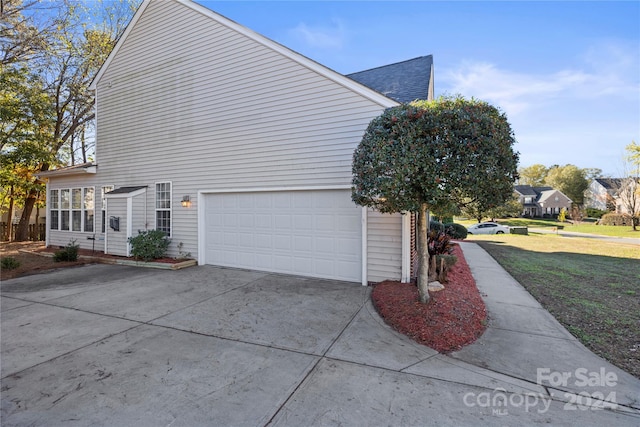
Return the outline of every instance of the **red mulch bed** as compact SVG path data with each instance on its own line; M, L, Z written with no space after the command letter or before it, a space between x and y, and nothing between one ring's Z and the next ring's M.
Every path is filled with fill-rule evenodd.
M457 256L458 260L448 273L448 283L444 284L445 290L430 293L431 299L427 304L420 304L417 285L390 281L382 282L376 285L372 293L373 303L381 316L390 326L409 337L442 353L447 353L458 350L479 338L486 328L486 308L459 245L456 245L453 254Z

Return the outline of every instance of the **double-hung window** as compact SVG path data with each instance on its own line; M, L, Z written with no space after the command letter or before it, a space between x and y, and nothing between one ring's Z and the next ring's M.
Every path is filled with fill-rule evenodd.
M72 191L72 231L82 231L82 188L75 188L70 191Z
M70 189L61 189L60 192L60 219L61 217L60 226L60 230L66 231L70 231L70 203L71 205L70 196Z
M50 229L55 230L81 232L94 232L94 187L86 187L84 188L58 189L50 189Z
M156 201L155 205L156 217L156 229L165 232L167 236L171 236L171 182L163 182L161 183L156 183L155 189Z
M49 200L50 208L50 230L59 230L60 213L59 208L60 210L59 190L55 189L50 191L50 196Z
M83 232L94 232L94 211L95 207L94 196L95 192L93 187L83 188Z

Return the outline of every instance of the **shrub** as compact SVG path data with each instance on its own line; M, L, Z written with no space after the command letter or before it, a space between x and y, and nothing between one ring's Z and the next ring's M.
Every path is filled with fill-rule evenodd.
M436 231L440 232L444 231L444 225L441 223L437 221L431 220L429 226L429 230L430 232L435 230Z
M630 215L626 214L611 213L607 213L600 218L599 224L603 225L624 226L632 226L633 219Z
M79 245L76 244L76 240L74 239L67 244L67 246L60 250L55 252L53 257L53 261L56 262L73 261L77 261L78 257L78 253Z
M453 253L454 244L450 242L451 237L443 231L431 230L428 237L428 250L430 256L441 255L447 255Z
M128 241L131 245L131 253L134 258L143 260L144 261L151 261L165 256L169 245L171 242L163 231L155 230L146 230L144 231L140 231L138 235L134 237L130 237Z
M466 238L468 234L466 227L460 224L454 223L444 223L445 232L454 239L458 239L462 240Z
M2 259L0 263L2 269L11 270L20 267L20 262L14 258L12 257L7 257Z
M594 208L586 208L586 213L587 217L592 218L600 218L609 211L606 211Z

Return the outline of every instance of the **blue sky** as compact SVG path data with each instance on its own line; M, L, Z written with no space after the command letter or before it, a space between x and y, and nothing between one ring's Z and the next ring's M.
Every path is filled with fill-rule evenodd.
M436 95L459 94L488 101L506 113L515 133L521 167L539 163L546 166L572 164L582 168L601 168L606 176L620 176L623 172L624 147L633 140L640 143L640 1L613 2L540 1L532 2L476 2L298 1L274 2L196 0L201 4L338 72L345 74L429 54L434 56Z

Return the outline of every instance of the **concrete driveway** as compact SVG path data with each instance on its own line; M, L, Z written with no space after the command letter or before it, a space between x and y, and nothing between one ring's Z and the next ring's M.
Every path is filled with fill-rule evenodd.
M370 289L358 284L204 266L172 272L121 266L91 265L2 282L1 367L2 425L206 426L319 425L495 425L551 422L556 425L594 424L636 425L640 419L633 405L621 409L566 411L566 400L549 398L545 387L529 379L481 367L491 365L443 355L417 344L387 327L374 311L369 299ZM495 398L497 393L508 399L508 408L485 403L484 395ZM477 351L471 353L469 359L487 358Z

